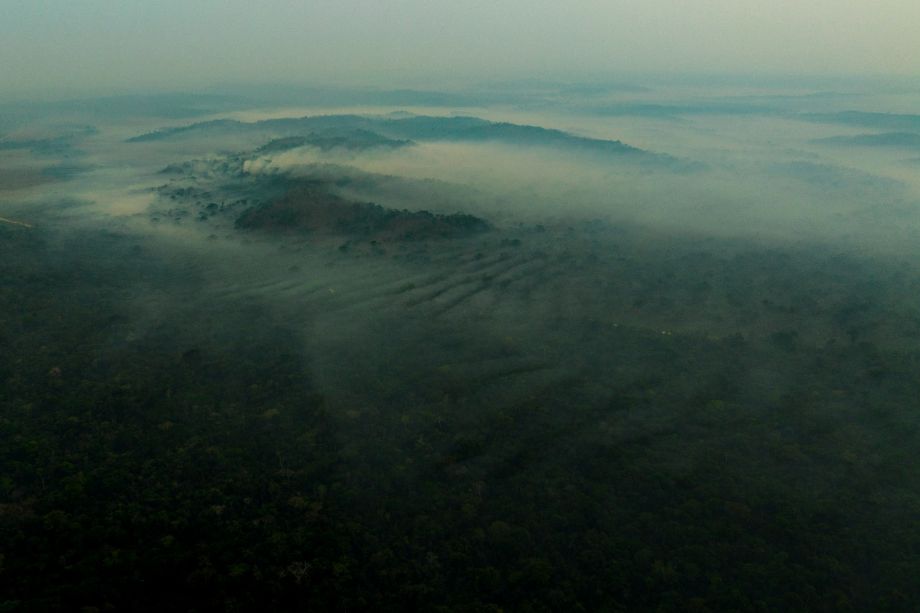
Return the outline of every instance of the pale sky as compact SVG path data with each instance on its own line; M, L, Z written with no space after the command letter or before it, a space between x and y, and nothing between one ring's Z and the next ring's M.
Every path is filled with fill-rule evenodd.
M0 95L107 92L144 88L186 89L230 81L318 82L357 85L417 85L432 81L484 79L656 73L810 74L827 75L866 74L920 76L920 0L301 0L0 0Z

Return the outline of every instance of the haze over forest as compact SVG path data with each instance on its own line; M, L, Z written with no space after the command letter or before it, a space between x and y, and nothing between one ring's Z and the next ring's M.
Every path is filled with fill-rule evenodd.
M920 97L918 4L906 2L704 2L446 3L442 2L244 3L0 2L0 479L0 610L661 611L916 611L920 602L920 426Z

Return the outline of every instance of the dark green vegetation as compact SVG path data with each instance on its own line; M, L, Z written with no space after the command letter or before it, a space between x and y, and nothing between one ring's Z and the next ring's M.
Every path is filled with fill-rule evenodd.
M216 230L223 229L231 219L236 229L264 231L271 235L299 234L314 237L343 237L372 242L408 241L468 237L488 230L491 224L475 216L461 213L439 214L426 211L393 210L373 203L355 201L337 195L335 191L368 183L377 184L381 178L351 168L333 165L311 164L302 169L307 176L295 177L280 173L250 174L244 170L245 162L265 154L304 146L304 138L288 137L272 140L268 145L257 148L251 155L237 154L206 160L195 160L167 166L159 173L169 177L169 182L156 188L161 203L153 208L153 220L167 219L177 223L191 216ZM368 137L361 133L336 140L337 145L347 149L362 148Z
M316 188L293 189L280 198L248 210L237 219L236 227L243 229L255 229L277 233L300 232L346 235L366 240L390 241L415 240L467 236L488 230L489 226L486 222L473 216L464 214L438 215L425 211L397 211L369 203L352 202Z
M74 610L82 606L138 610L163 610L179 603L190 609L251 605L270 595L294 604L302 598L286 586L285 570L307 541L313 554L322 556L330 566L318 572L331 576L339 555L334 530L321 515L322 492L334 458L321 399L310 390L303 373L302 347L293 346L283 329L267 324L257 309L220 310L223 305L175 307L136 339L125 335L124 328L136 314L129 311L129 297L139 284L151 283L180 297L194 295L189 280L171 284L137 243L106 233L71 237L50 250L44 234L11 231L0 227L4 283L0 294L2 321L2 442L0 582L4 610ZM272 586L240 577L260 574L260 565L273 575ZM82 242L86 238L106 254L95 258ZM313 602L333 597L334 581ZM213 324L234 326L232 338Z
M918 425L920 312L905 297L920 287L916 270L867 263L820 251L775 250L671 238L667 249L643 247L664 241L622 227L527 228L465 242L428 243L428 256L402 268L402 279L354 280L350 295L285 304L270 294L211 293L201 271L172 263L149 242L123 233L61 233L0 225L0 382L0 555L0 592L8 610L78 609L289 610L742 610L909 611L920 601L915 572L920 560ZM302 325L376 295L378 300L338 321L338 335ZM477 324L459 306L476 311L470 288L493 301ZM346 281L351 255L320 252Z
M547 128L396 113L368 118L342 114L250 123L218 120L122 142L153 121L74 134L59 153L26 144L8 149L0 214L32 227L0 221L0 610L663 611L914 611L920 608L920 402L920 269L908 249L868 250L867 227L901 227L909 240L917 202L910 183L812 142L840 128L796 123L790 137L772 117L760 142L746 121L727 139L680 151L710 168L692 175L652 154ZM658 96L632 110L668 116L667 129L713 127L720 114L752 115L838 108L850 99L822 93L810 108L802 97L670 101ZM711 209L692 190L719 172L767 193L750 212L792 212L787 238L721 232L723 222L744 211L743 199ZM464 185L451 173L429 175L388 161L418 161L425 149L456 149L507 171L511 197L486 181ZM615 215L619 208L662 205L630 196L637 180L674 182L673 205L657 208L661 218L702 219L694 228ZM144 113L184 120L236 104L232 99L181 96L154 101ZM612 173L591 207L578 195L580 163ZM798 220L819 225L833 218L842 224L814 241L792 232ZM571 170L571 183L548 195L525 183L547 172L552 181ZM132 99L99 101L99 113L129 118ZM71 128L33 132L12 124L20 141L65 136ZM395 99L453 100L424 92L380 92ZM55 178L54 189L37 196L23 185ZM476 143L475 147L429 146L428 141ZM756 154L746 157L736 144L749 141ZM706 155L731 142L731 155ZM526 208L543 198L557 208Z

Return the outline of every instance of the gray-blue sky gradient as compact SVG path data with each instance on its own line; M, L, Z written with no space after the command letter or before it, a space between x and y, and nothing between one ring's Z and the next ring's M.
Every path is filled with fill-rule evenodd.
M106 91L144 87L167 88L204 86L223 81L322 81L328 83L408 84L454 78L550 77L651 72L917 75L920 71L920 4L917 0L579 0L568 2L533 0L466 1L424 0L261 1L225 0L0 0L0 82L6 95Z

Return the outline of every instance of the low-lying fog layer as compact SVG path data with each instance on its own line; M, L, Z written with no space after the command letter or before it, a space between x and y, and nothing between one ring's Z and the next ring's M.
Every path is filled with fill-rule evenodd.
M445 117L457 113L498 121L560 129L579 137L622 142L648 152L672 157L675 164L637 165L590 147L573 147L542 134L458 139L455 135L430 133L406 147L357 149L305 146L253 157L246 171L297 173L318 163L334 163L375 173L442 183L440 193L430 202L426 194L396 195L391 204L403 208L430 208L446 198L449 206L507 220L566 216L632 222L649 227L677 228L709 235L788 241L816 241L849 250L910 251L916 240L920 183L912 150L904 145L913 132L898 132L894 140L886 124L917 129L909 115L882 115L883 106L869 95L753 96L692 97L669 100L656 91L647 103L609 101L569 103L565 98L541 105L539 112L507 106L495 108L424 108L420 111ZM127 119L118 126L106 126L97 134L76 134L71 126L21 127L2 137L6 166L25 163L16 154L32 151L31 171L23 169L3 182L11 187L27 185L29 173L43 168L49 177L62 168L71 180L66 190L71 198L93 201L103 213L109 205L115 213L138 212L145 206L137 193L126 194L126 188L150 186L149 174L177 161L256 149L275 136L285 136L286 125L269 125L261 129L238 129L237 124L188 131L171 138L133 143L123 141L163 125L191 125L199 118L183 121ZM249 111L235 115L249 122L282 120L276 112ZM352 109L297 109L289 116L353 113ZM378 117L400 117L405 108L358 108ZM292 129L312 133L330 129L319 124ZM874 127L885 140L864 138ZM383 196L374 192L362 196L375 202ZM842 110L855 108L865 111L860 115ZM451 198L449 183L460 196Z
M903 610L920 601L913 570L920 563L918 429L920 179L915 170L920 117L905 112L920 96L902 92L701 91L630 88L581 94L550 86L460 108L427 106L431 96L397 107L269 108L189 97L186 114L150 101L134 114L112 100L73 108L21 109L0 135L0 299L4 430L0 581L11 601L42 607L165 605L157 580L184 582L199 607L291 606L396 608L410 599L418 609L510 610L696 608Z

